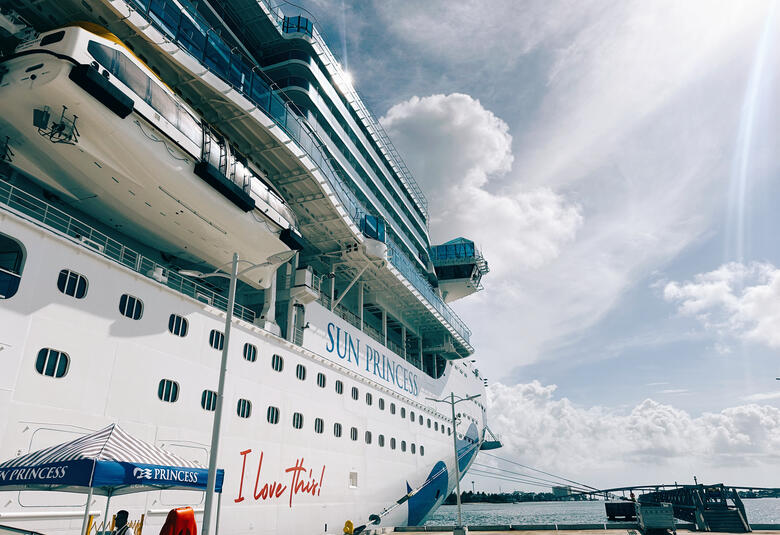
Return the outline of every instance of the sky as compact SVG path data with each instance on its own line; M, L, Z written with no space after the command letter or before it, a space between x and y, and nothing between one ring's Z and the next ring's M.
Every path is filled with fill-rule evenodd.
M771 1L660 0L592 1L577 0L399 1L304 0L279 4L289 15L307 11L398 148L429 200L431 242L440 243L461 235L475 241L490 264L483 291L451 305L470 326L477 365L490 382L488 394L490 426L505 442L498 455L599 487L679 481L725 481L731 484L780 486L780 376L780 180L780 6ZM497 483L473 477L482 488L494 488Z

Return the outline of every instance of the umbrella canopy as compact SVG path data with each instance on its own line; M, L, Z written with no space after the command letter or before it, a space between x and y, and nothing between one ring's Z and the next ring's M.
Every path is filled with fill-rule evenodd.
M0 490L45 490L83 493L90 488L91 493L109 496L160 489L175 489L206 490L208 471L198 463L187 460L141 440L134 438L116 425L112 424L103 429L68 442L14 458L0 464ZM224 470L218 470L215 484L216 492L221 492Z

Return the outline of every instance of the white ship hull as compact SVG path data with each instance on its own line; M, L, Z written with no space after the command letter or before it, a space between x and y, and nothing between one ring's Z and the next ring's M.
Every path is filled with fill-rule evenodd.
M451 425L445 409L425 399L450 394L471 395L482 391L481 381L449 364L443 376L435 380L416 369L418 392L414 395L400 382L381 379L372 365L367 373L365 345L373 346L400 367L408 363L313 302L303 349L245 322L236 321L232 331L219 466L226 470L220 525L221 534L339 533L346 520L366 525L369 515L382 513L413 488L422 490L381 519L380 527L416 523L443 501L454 485L452 437L442 430ZM209 331L223 329L224 314L118 265L74 241L25 220L11 211L0 210L0 232L22 243L27 255L18 294L0 303L0 342L3 372L0 378L0 458L5 459L64 441L115 422L138 437L207 465L212 414L200 408L202 390L216 388L220 352L209 346ZM0 523L51 533L78 533L85 497L20 491L4 498L0 511ZM182 491L165 491L114 498L113 505L130 510L132 519L146 514L146 533L155 533L170 507L187 504L202 508L202 494ZM459 425L475 443L460 440L463 469L473 460L482 435L485 414L475 402L458 405L464 416ZM65 352L71 357L67 374L61 378L45 377L35 370L36 354L46 346ZM78 300L59 292L56 283L60 269L72 269L90 280L86 297ZM144 301L143 317L136 322L119 314L118 305L122 293L132 294ZM329 343L328 322L352 335L360 364L349 348L340 351ZM159 381L166 378L178 382L180 392L176 403L162 402L157 395ZM189 321L188 335L182 339L166 329L172 312ZM252 402L251 417L239 419L235 407L240 398ZM251 363L241 357L244 342L258 346L258 359ZM270 405L279 409L279 424L268 424L265 412ZM285 359L282 373L270 368L273 354ZM294 412L304 415L303 428L292 428ZM295 377L298 364L307 368L304 382ZM324 433L315 433L315 418L323 418ZM440 474L443 464L447 469L429 485L424 484L431 473ZM326 388L317 386L318 372L326 375ZM333 424L342 424L342 437L334 437ZM335 393L335 381L343 381L343 394ZM93 506L95 514L102 514L101 498ZM351 399L352 387L358 388L358 400ZM349 436L352 427L357 428L357 441ZM372 406L366 405L366 394L372 394ZM371 444L366 444L365 433L371 432Z

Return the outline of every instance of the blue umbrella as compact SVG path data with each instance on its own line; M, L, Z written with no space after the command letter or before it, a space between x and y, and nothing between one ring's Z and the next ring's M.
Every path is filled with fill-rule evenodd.
M105 428L65 443L20 456L0 464L0 490L41 490L88 493L82 532L86 529L90 502L93 494L107 495L106 514L112 496L159 489L184 489L206 491L208 471L198 463L180 457L131 436L114 423ZM224 475L224 470L218 470L215 485L217 492L221 492Z

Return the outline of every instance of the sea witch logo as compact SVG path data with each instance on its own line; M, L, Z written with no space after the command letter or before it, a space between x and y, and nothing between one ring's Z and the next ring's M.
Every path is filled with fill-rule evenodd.
M152 479L152 470L148 468L143 469L136 467L133 471L133 475L138 479Z
M364 351L361 356L361 339L353 336L332 322L328 324L327 331L328 338L326 348L329 353L335 352L341 360L354 361L356 366L361 366L361 358L365 371L371 373L375 376L413 395L419 395L418 377L416 373L402 364L395 362L384 354L364 343Z

